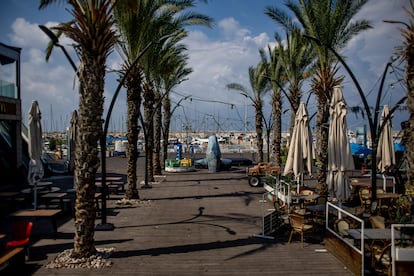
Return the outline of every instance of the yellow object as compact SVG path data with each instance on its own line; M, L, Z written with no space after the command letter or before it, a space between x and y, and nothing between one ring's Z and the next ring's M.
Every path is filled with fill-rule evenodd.
M187 158L183 158L185 159L180 160L180 166L183 167L191 167L192 165L192 159Z

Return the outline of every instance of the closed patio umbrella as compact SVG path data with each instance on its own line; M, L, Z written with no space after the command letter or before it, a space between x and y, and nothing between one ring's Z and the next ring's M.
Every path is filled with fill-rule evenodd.
M346 200L350 197L350 184L345 171L354 169L354 163L347 133L346 114L347 114L346 105L343 98L341 88L337 86L334 89L330 105L330 120L328 146L328 164L327 168L328 172L327 179L328 192L330 193L331 197L336 199L340 202Z
M387 120L381 133L379 137L377 149L377 167L379 171L385 175L391 168L395 163L395 156L394 147L391 129L391 119ZM382 125L385 119L389 114L389 106L385 105L382 112L380 119L380 125ZM384 191L386 187L386 180L384 177Z
M287 158L286 163L284 170L284 175L289 175L293 173L298 184L297 188L298 194L301 180L303 183L303 175L306 173L312 174L312 137L309 125L309 117L304 103L300 103L298 110L296 113L295 122L293 130Z
M28 173L28 181L31 186L33 184L34 198L33 206L35 210L37 207L37 184L42 178L44 174L43 165L41 161L42 149L42 135L41 118L41 114L38 103L37 101L33 101L29 113L29 141L28 146L30 159Z

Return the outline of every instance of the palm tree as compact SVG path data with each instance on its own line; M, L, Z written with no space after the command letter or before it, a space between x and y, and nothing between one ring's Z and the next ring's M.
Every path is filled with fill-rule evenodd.
M326 175L328 136L328 128L324 127L328 122L329 118L329 103L333 89L337 85L343 81L343 76L337 76L338 66L338 62L328 48L331 48L337 51L344 48L349 40L362 31L371 28L370 23L366 20L353 20L353 18L364 5L366 4L367 0L299 0L299 4L295 1L288 1L286 5L296 18L297 21L293 19L285 12L277 8L269 7L266 8L266 14L289 31L296 29L302 29L305 35L314 37L322 43L320 44L312 43L315 52L317 57L315 72L312 78L312 89L317 97L316 138L317 143L316 150L318 169L318 179L317 192L322 195L327 195Z
M249 75L249 79L251 90L249 90L242 85L237 83L233 83L227 84L227 88L233 90L237 90L244 96L250 100L255 109L255 120L256 132L257 136L256 140L258 151L258 162L262 162L264 160L263 147L263 98L265 94L269 91L268 79L266 75L266 69L264 64L259 63L257 67L250 66L248 70Z
M271 103L272 107L273 127L273 142L272 140L274 155L273 160L276 165L281 165L281 150L282 130L281 125L282 103L282 95L281 95L283 88L282 69L281 64L279 61L279 54L283 50L280 44L272 50L269 46L268 49L269 60L268 61L264 50L260 48L259 52L261 57L261 61L265 68L267 79L270 83L272 88L272 96Z
M170 90L167 90L165 80L176 78L175 75L179 60L183 62L185 67L187 58L183 53L187 51L187 48L183 45L177 43L188 35L187 33L183 28L182 31L177 33L175 37L164 46L159 55L159 61L153 69L153 78L157 88L155 92L155 97L156 107L154 110L154 150L153 154L154 174L161 175L161 158L162 110L162 103L166 103L164 99L169 97ZM168 136L167 138L167 147L168 145Z
M392 21L388 21L386 22L402 24L406 27L400 29L400 30L404 38L404 46L398 53L406 62L406 73L405 80L407 88L407 107L410 115L408 121L403 124L403 131L404 143L406 147L406 157L408 165L407 175L408 181L406 184L406 191L414 192L414 143L412 143L414 136L414 22L414 1L410 0L410 5L404 8L410 20L408 24L404 22Z
M146 151L146 174L144 187L149 187L148 181L153 181L153 155L151 154L154 150L154 124L153 117L160 103L155 101L155 89L161 86L156 82L161 79L158 75L160 71L160 59L164 53L168 52L165 45L157 45L160 47L155 47L150 50L143 63L145 79L143 96L144 98L144 131L146 131L146 141L145 145ZM176 44L185 37L187 33L182 29L186 26L199 25L211 27L213 20L209 17L202 14L192 12L187 10L194 6L194 0L187 0L165 1L159 1L167 4L167 9L161 9L159 13L155 14L159 27L147 35L152 36L161 36L175 32L176 36L172 38ZM152 3L155 1L148 1ZM167 72L169 75L171 72Z
M194 13L178 14L188 8L193 6L193 1L178 0L174 1L159 0L155 1L143 0L119 0L115 14L123 39L124 51L129 63L150 43L165 35L171 35L179 30L182 24L204 24L212 19ZM136 188L136 162L138 155L136 146L139 132L138 123L138 117L144 130L146 153L146 164L145 181L146 185L153 177L152 154L150 154L153 150L152 119L154 116L153 108L155 103L154 98L154 87L158 87L153 83L155 70L158 66L160 50L162 49L162 44L152 46L150 50L145 55L129 79L131 83L130 88L127 94L131 94L130 100L135 99L133 103L128 100L129 119L128 140L129 141L128 168L128 181L127 198L139 197ZM144 97L144 101L145 121L140 114L141 97Z
M127 187L125 197L127 199L138 199L139 195L137 187L137 160L139 156L137 145L140 129L139 125L140 111L142 96L143 68L139 63L133 68L131 68L133 62L146 48L152 41L146 40L146 36L151 30L151 24L152 16L145 17L149 12L150 5L143 5L142 1L119 0L114 10L114 15L116 19L117 27L121 35L121 43L118 45L121 50L121 54L125 57L125 62L121 74L124 74L129 68L130 72L125 82L125 86L127 89L127 137L128 141L127 154Z
M280 51L279 57L281 65L285 74L286 81L289 85L289 97L288 97L291 108L290 125L290 133L292 133L294 125L296 113L299 107L302 96L302 87L303 83L311 74L312 61L314 60L314 55L312 47L308 40L303 37L299 29L293 29L292 31L286 34L287 37L285 46L283 51ZM275 38L279 45L284 45L281 36L276 33Z
M164 72L159 76L161 77L160 82L164 91L164 97L162 102L163 116L163 124L158 126L155 123L155 128L161 129L162 138L155 135L155 140L163 141L162 146L163 151L162 154L162 163L164 164L168 156L167 154L170 124L173 111L171 108L170 93L172 89L185 80L188 75L192 73L192 69L187 67L188 56L184 53L187 49L182 45L174 45L174 47L169 48L168 54L164 55L160 64L162 68L168 68L168 72ZM154 163L161 159L159 156L154 156Z
M75 175L76 193L75 216L75 227L74 248L72 252L72 257L77 258L88 257L96 253L94 242L95 219L96 215L94 195L96 191L95 178L99 165L98 148L98 142L102 134L102 123L104 99L103 95L104 89L106 59L118 39L113 29L113 19L111 15L112 1L85 1L66 1L70 6L74 21L59 24L54 29L62 33L74 41L80 60L78 73L80 85L80 96L78 118L78 125L79 135L76 142ZM54 1L41 1L39 8L45 8Z

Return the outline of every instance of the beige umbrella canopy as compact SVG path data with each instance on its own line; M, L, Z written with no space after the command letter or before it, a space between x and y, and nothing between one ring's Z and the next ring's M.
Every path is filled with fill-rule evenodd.
M395 155L392 136L391 126L391 122L390 118L386 122L382 131L379 137L377 149L377 168L381 173L386 174L395 163ZM385 119L389 114L389 106L385 105L382 112L380 119L380 125L382 125ZM385 179L384 182L385 185Z
M347 112L341 89L338 85L334 89L330 105L330 122L329 129L328 152L328 164L327 168L328 172L327 179L327 184L331 197L341 201L347 200L350 196L350 185L348 177L346 175L346 170L354 170L354 163L347 133L346 116Z
M293 173L297 182L299 183L298 188L298 193L299 191L300 182L306 172L307 173L312 174L312 137L309 125L309 117L304 103L300 103L298 110L296 113L295 122L292 134L292 138L290 143L289 148L287 159L284 171L284 175L290 175Z
M37 189L36 185L42 178L44 174L43 165L41 161L42 149L42 135L41 118L41 114L39 106L37 101L33 101L31 108L29 112L29 141L28 146L30 159L28 173L28 180L29 184L35 186L33 187L34 193L34 203L33 203L35 210L37 207Z

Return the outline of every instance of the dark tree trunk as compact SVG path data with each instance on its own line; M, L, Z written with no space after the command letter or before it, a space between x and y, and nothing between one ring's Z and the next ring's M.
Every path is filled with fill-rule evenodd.
M145 136L145 154L146 164L145 181L145 185L149 185L147 184L154 181L153 172L153 153L154 149L153 134L153 118L154 98L154 94L152 88L147 82L144 88L144 114Z
M137 187L137 160L139 156L137 145L140 129L138 124L139 120L140 113L141 99L141 80L140 75L138 67L135 71L131 71L127 83L127 112L128 116L127 129L128 127L127 134L128 143L127 152L127 187L125 195L125 199L139 199L139 193Z
M256 140L258 151L258 162L263 162L264 158L263 149L263 120L262 105L261 101L257 101L255 104L256 112L256 132L257 136Z
M164 108L164 113L163 142L163 163L164 165L167 158L168 160L168 145L169 133L171 118L171 103L168 95L164 99L163 110Z
M272 96L272 111L274 123L273 128L273 141L274 161L275 165L277 165L281 166L281 141L282 137L281 128L281 101L280 92L275 90Z
M153 154L154 174L156 175L160 175L162 174L161 169L161 160L160 156L161 148L161 123L162 119L161 108L162 108L160 103L161 99L161 95L158 90L155 93L155 99L156 107L154 110L155 114L154 115L154 150Z
M98 142L102 134L102 121L104 98L103 100L105 68L104 63L100 62L95 56L84 54L81 63L84 65L79 74L80 81L80 98L78 123L79 133L76 143L75 178L76 193L75 212L75 227L74 248L72 253L72 257L77 258L87 257L95 254L94 237L96 212L94 195L96 191L95 178L100 162L98 155Z

